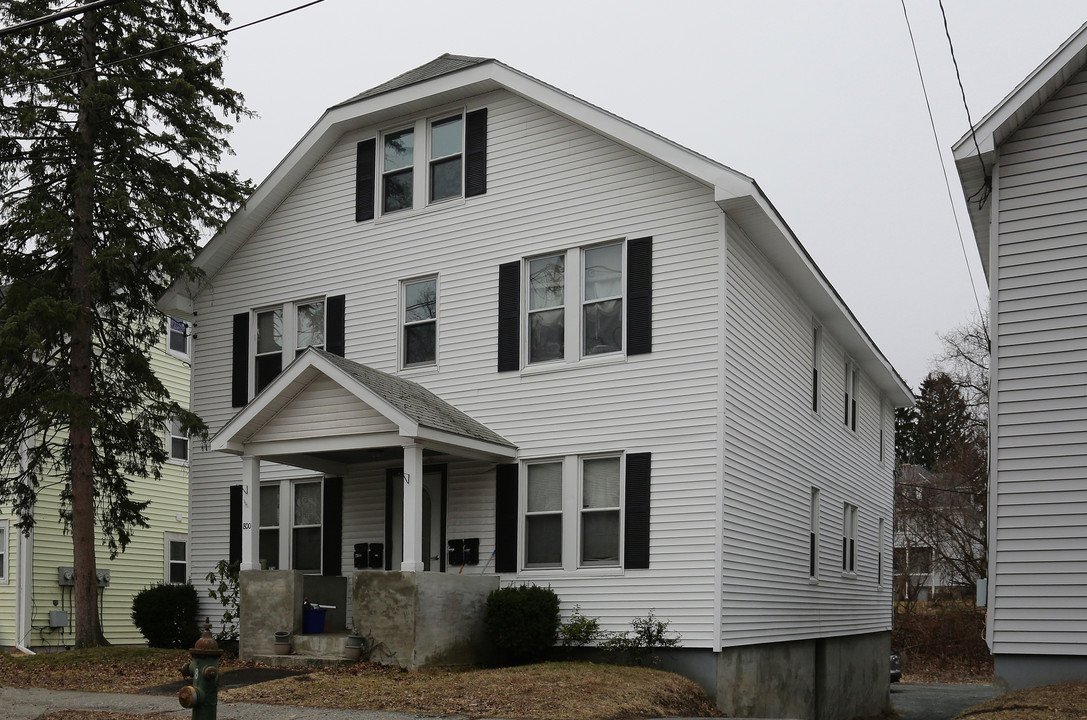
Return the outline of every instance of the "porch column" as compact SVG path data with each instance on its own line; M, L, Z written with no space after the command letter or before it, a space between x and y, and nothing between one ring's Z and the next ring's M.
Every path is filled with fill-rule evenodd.
M406 442L402 445L404 449L403 525L403 559L400 570L408 572L422 572L424 568L421 537L423 504L423 478L422 445L414 442Z
M259 538L260 516L259 494L260 480L260 458L256 456L244 455L242 459L242 493L241 570L249 570L260 569L259 556Z

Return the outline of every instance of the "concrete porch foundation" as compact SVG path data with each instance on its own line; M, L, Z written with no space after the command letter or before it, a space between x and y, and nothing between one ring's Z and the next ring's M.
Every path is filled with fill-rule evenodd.
M358 634L371 635L375 644L372 660L411 669L425 666L473 664L486 660L487 648L484 626L484 615L488 594L499 587L499 576L457 575L440 573L356 571L353 577L353 615L355 630Z

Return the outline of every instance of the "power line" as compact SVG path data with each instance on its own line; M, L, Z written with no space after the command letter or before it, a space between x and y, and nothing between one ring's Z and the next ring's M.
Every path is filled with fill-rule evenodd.
M124 0L96 0L89 3L52 14L0 29L0 37L23 30L47 24L62 19L119 3Z
M950 33L945 9L943 4L943 0L939 0L939 5L942 14L944 27L957 80L966 113L972 140L976 150L978 161L981 166L983 181L982 187L968 199L973 200L979 196L978 205L979 209L983 206L991 191L991 176L985 165L976 135L974 125L968 105Z
M185 41L163 48L159 48L106 63L95 65L93 69L98 70L131 61L136 60L185 46L192 45L212 39L225 36L234 32L254 26L310 7L321 3L326 0L311 0L313 1L232 28L226 29L204 36ZM34 81L34 83L54 81L80 74L85 70L77 70ZM20 83L16 82L4 86L4 90ZM104 2L119 2L122 0L100 0ZM27 81L26 85L33 84Z
M942 147L939 140L931 105L920 62L916 42L906 7L905 0L901 0L902 7L913 50L916 65L926 105L941 170L944 180L948 198L964 258L972 292L979 312L979 317L983 315L974 279L958 214L955 208L954 198L942 153Z

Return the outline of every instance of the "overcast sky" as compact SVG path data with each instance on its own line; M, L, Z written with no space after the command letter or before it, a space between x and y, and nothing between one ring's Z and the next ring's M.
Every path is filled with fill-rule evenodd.
M226 79L260 116L239 124L231 140L237 154L229 164L259 183L328 107L447 52L496 59L755 178L872 338L914 390L941 347L938 337L978 312L940 164L946 166L978 297L987 309L988 295L949 148L969 129L937 0L906 0L939 136L939 152L934 141L900 0L728 0L488 2L401 2L394 5L347 0L325 0L320 4L230 35ZM951 36L974 122L983 117L1087 19L1087 5L1078 0L945 0ZM220 0L236 26L302 4L304 0Z

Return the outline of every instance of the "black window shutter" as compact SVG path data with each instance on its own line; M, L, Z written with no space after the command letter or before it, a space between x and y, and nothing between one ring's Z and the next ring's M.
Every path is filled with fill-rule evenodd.
M624 568L629 569L645 569L649 567L649 538L651 471L651 453L633 453L626 456L625 523Z
M518 500L518 464L503 464L496 467L495 554L495 570L499 573L512 573L517 571Z
M519 261L499 265L499 313L498 336L498 372L520 370L520 285L521 265Z
M650 353L652 349L652 237L628 240L628 245L627 326L628 355Z
M232 358L232 407L243 407L248 403L249 383L249 312L233 315Z
M375 214L374 205L376 162L376 139L370 139L358 143L357 148L356 171L356 205L355 216L356 222L372 220Z
M483 108L466 114L465 125L465 196L470 197L487 193L487 109Z
M326 351L341 357L345 357L345 295L326 297Z
M231 485L229 489L229 544L228 559L230 563L240 562L242 558L242 553L241 549L242 541L242 485Z
M328 576L337 576L341 574L342 549L342 529L343 481L341 477L326 477L324 481L323 508L322 516L323 522L322 545L322 574Z

